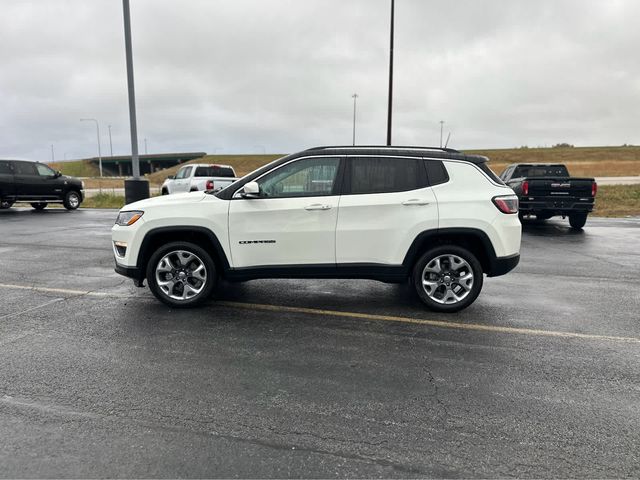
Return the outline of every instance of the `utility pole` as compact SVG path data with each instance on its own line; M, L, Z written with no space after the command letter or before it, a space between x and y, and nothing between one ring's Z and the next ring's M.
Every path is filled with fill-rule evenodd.
M51 161L54 162L55 162L54 151L54 146L55 145L51 144Z
M357 92L352 95L353 101L353 145L355 146L356 125L356 103L358 96Z
M392 110L393 88L393 65L394 43L394 6L395 0L391 0L391 9L390 32L390 45L389 68L388 114L387 123L387 145L390 146L392 141Z
M108 125L109 136L110 152L110 156L113 157L112 139L111 125Z
M95 122L96 126L97 137L98 151L99 165L99 169L100 177L104 176L103 175L102 163L101 148L100 137L99 124L97 119L93 118L81 118L80 121L91 121Z
M130 9L129 0L123 0L123 11L126 61L129 109L130 124L131 146L132 172L134 178L125 180L125 201L129 203L149 197L149 184L147 180L140 178L140 171L138 149L137 126L135 103L135 95L131 32Z
M145 154L145 155L148 154L147 143L147 138L144 138Z
M442 120L438 123L440 123L440 148L442 148L443 144L443 126L445 122Z

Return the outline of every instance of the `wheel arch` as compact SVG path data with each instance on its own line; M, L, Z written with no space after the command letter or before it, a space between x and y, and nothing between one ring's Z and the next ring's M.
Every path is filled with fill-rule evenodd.
M410 269L424 252L432 248L443 245L456 245L467 249L476 256L484 271L488 276L492 275L497 257L493 246L487 234L481 230L473 228L444 228L425 231L416 236L409 249L403 262L404 266Z
M213 231L204 227L196 226L174 226L170 227L161 227L155 228L147 232L141 244L136 264L140 272L145 275L147 264L153 253L156 249L165 244L176 241L184 241L193 243L200 246L210 253L219 272L223 273L229 270L230 266L225 252L219 240Z

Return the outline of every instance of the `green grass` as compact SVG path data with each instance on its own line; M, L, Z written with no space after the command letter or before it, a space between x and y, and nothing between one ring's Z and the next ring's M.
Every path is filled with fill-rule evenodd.
M594 216L613 217L640 216L640 185L607 185L598 187L598 192L596 198Z
M96 195L86 198L82 204L82 207L87 208L121 209L125 204L125 196L116 195L105 193L100 193Z
M60 170L65 175L77 177L88 177L99 176L99 168L87 160L77 160L79 161L61 162L49 163L50 167L56 170Z

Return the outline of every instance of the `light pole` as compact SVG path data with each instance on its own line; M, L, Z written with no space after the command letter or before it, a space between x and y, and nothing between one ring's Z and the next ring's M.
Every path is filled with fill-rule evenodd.
M353 101L353 130L352 139L353 143L351 143L355 146L356 125L356 102L359 94L355 93L352 95Z
M145 155L148 154L147 143L147 138L144 138L145 154Z
M442 120L438 123L440 123L440 148L442 148L443 144L443 126L445 122Z
M113 157L112 139L111 125L108 125L109 136L110 152L110 156Z
M394 42L394 0L391 0L391 8L390 31L390 46L389 69L388 113L387 124L387 145L390 146L392 141L392 109L393 87L393 64Z
M99 165L99 169L100 177L104 176L103 175L102 164L101 148L100 139L99 124L97 120L98 119L90 118L81 118L80 121L91 121L95 122L96 126L97 137L98 151Z
M131 31L130 12L129 0L123 0L123 12L125 43L125 50L127 73L128 95L131 139L131 153L133 179L125 179L125 201L129 203L149 197L149 184L147 180L140 178L140 172L138 150L137 127L135 103L135 94L133 65Z
M54 151L54 146L55 145L51 144L51 158L52 162L55 162Z

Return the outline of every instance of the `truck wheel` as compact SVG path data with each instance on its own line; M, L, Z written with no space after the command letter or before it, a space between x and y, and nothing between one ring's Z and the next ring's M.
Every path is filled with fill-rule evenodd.
M32 208L33 208L36 210L42 210L47 207L48 203L46 202L34 202L36 203L31 203Z
M186 242L173 242L162 246L153 253L147 265L146 276L149 287L154 295L167 305L178 308L195 306L202 303L211 295L218 277L213 259L204 249L192 243Z
M11 208L11 206L15 203L12 201L7 200L3 200L1 201L0 202L0 209L6 209Z
M569 222L572 229L579 230L583 228L586 223L587 218L587 214L585 213L577 213L569 215Z
M472 303L480 293L483 282L483 273L481 265L475 256L465 248L451 245L444 245L430 250L423 254L414 266L412 278L415 290L423 303L431 310L450 313L464 309Z
M80 198L80 194L74 190L70 190L65 196L63 203L64 207L68 210L74 210L79 207L81 202Z

